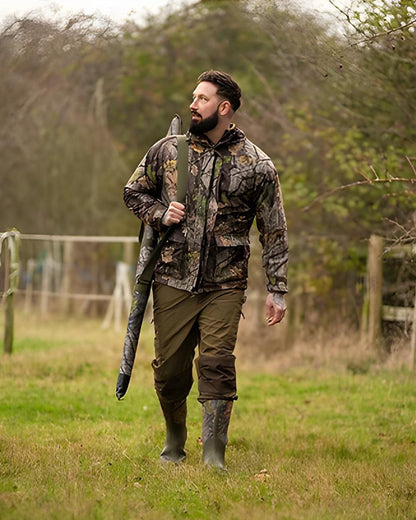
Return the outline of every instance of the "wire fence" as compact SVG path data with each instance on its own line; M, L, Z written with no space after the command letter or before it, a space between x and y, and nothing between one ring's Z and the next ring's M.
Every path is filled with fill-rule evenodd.
M134 236L83 236L61 235L25 234L16 231L9 231L2 234L2 255L0 285L1 302L6 301L11 290L19 299L26 313L38 308L42 316L58 310L65 313L77 311L82 314L104 315L104 326L108 326L114 317L116 329L120 327L122 316L129 309L134 280L136 255L134 250L139 240ZM10 247L19 252L14 259L14 265L16 282L13 289L10 284Z

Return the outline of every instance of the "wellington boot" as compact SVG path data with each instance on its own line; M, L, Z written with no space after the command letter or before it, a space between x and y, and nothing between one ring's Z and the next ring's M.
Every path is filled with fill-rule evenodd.
M228 429L233 405L233 401L225 400L210 400L203 403L202 442L203 440L203 460L206 465L213 466L218 468L224 470L225 449L228 442Z
M166 423L166 437L165 444L160 456L161 461L166 462L180 463L185 460L186 456L184 448L187 437L186 421L187 409L186 399L179 402L171 402L159 399Z

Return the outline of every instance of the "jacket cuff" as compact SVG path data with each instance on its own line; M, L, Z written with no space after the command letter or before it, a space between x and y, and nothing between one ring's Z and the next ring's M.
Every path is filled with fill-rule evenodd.
M284 310L286 310L285 293L273 293L272 295L274 303L279 306Z
M150 225L154 228L159 231L166 229L166 226L162 223L162 219L167 209L166 206L158 202L151 216L151 220Z

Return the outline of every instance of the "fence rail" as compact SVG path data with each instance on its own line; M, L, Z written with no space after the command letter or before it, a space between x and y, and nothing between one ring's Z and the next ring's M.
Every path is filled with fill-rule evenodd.
M103 324L106 328L113 322L116 329L121 329L122 311L128 312L131 302L133 272L132 267L135 263L134 244L138 243L138 236L94 236L70 235L27 234L12 230L1 234L0 265L5 276L2 278L3 292L0 286L0 303L5 302L6 310L5 333L5 351L11 353L13 340L13 315L14 295L19 294L24 295L24 309L30 313L33 297L39 297L41 314L45 315L50 309L50 299L60 299L59 307L64 311L69 309L69 302L74 300L87 302L104 302L108 304ZM74 247L75 243L106 244L123 244L122 259L115 262L114 274L103 280L108 288L112 287L112 291L109 295L104 287L105 294L94 289L95 281L84 282L74 267L77 259ZM44 257L41 262L27 255L23 266L22 259L18 257L19 243L25 241L45 242ZM25 282L23 287L17 285L17 274L20 272L25 274ZM96 275L98 267L89 271L92 278ZM92 290L84 292L75 289L88 287Z
M90 242L95 243L138 243L138 236L99 236L65 235L54 235L32 234L27 234L15 232L10 232L11 237L14 235L21 239L57 242L82 242L86 243Z
M137 236L93 236L71 235L28 234L15 231L2 232L1 268L4 273L3 294L0 289L1 302L5 301L8 315L5 345L9 345L13 337L13 297L15 293L24 294L26 311L30 311L33 296L38 296L42 315L47 313L49 300L58 298L60 309L69 310L71 300L85 300L85 308L92 302L107 302L108 306L103 325L107 327L113 319L116 328L120 328L120 318L123 310L129 307L131 299L131 283L133 278L132 267L135 263L134 246L138 241ZM367 294L364 302L361 323L363 332L370 344L377 344L381 335L381 320L403 321L412 324L411 347L411 365L415 366L416 354L416 299L413 307L389 307L382 304L383 287L383 257L387 254L406 261L408 255L416 255L416 245L408 244L403 246L385 247L381 237L372 236L369 242L367 280ZM123 252L118 254L123 257L123 261L117 261L112 276L105 280L105 284L101 286L104 290L98 294L101 282L94 288L94 282L74 281L75 277L79 275L72 270L78 252L73 250L76 243L107 244L123 244ZM26 279L24 288L16 286L18 272L16 258L11 259L11 250L16 256L18 240L25 241L44 242L42 265L41 270L35 271L37 264L33 258L28 257L25 266ZM90 287L87 293L79 291L80 288ZM12 264L14 269L13 278L11 274Z

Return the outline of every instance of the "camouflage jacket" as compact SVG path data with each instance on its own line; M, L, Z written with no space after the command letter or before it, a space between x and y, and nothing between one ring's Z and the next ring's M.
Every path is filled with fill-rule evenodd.
M217 144L213 145L208 139L188 133L189 155L188 189L185 203L186 213L184 221L173 229L155 268L155 280L170 286L187 291L198 292L229 288L245 289L247 285L248 261L250 252L249 231L255 217L263 250L263 265L266 274L267 290L271 293L283 294L287 292L286 278L288 257L287 229L278 176L270 158L245 137L244 133L232 125ZM166 229L161 222L164 213L176 194L176 176L177 136L167 136L152 146L131 177L124 189L124 199L127 206L144 222L160 233Z

